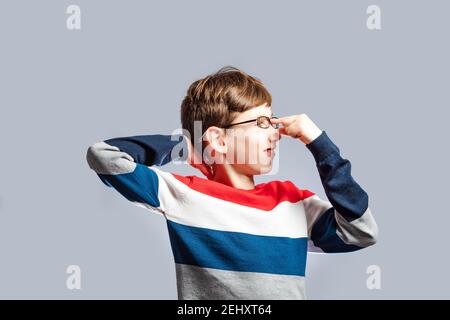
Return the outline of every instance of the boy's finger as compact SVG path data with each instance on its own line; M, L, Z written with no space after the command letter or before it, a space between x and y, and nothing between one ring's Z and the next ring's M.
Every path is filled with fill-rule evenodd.
M270 121L273 123L279 123L286 124L291 122L291 116L286 116L288 117L271 118Z
M283 121L283 118L271 118L270 121L274 123L279 123Z

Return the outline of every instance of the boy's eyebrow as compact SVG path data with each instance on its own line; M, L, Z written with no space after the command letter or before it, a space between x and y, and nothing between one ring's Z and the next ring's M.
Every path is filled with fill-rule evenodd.
M271 116L269 117L273 117L274 113L272 112L271 111ZM264 115L264 114L263 113L263 115Z

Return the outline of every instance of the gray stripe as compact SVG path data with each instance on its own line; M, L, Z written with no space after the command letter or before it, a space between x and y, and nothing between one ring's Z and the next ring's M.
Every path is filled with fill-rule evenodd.
M366 247L375 244L377 240L378 236L378 228L369 208L368 207L364 214L359 218L349 222L341 215L335 210L335 216L337 223L337 228L336 232L338 235L346 244L355 245L362 247Z
M99 174L120 174L133 172L136 166L134 160L128 153L122 152L115 146L110 145L102 141L94 144L89 147L86 156L87 161L89 165L92 170Z
M231 271L207 268L203 268L196 266L176 263L176 273L177 281L178 299L192 300L243 299L274 299L278 300L289 299L306 299L305 292L305 284L304 277L300 276L284 275L261 273Z

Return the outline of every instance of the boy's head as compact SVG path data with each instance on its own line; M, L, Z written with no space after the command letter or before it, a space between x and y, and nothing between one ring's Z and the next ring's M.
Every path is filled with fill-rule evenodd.
M272 99L271 95L259 79L255 78L232 66L227 66L222 68L215 73L193 82L188 89L181 106L181 116L182 128L189 133L192 144L196 147L200 146L204 158L212 159L216 163L232 165L235 170L243 174L252 175L265 173L271 170L274 152L266 149L276 147L276 143L281 137L277 129L273 127L267 119L261 118L257 121L258 117L264 116L271 118L273 114L271 109ZM241 124L234 125L241 122L246 122Z

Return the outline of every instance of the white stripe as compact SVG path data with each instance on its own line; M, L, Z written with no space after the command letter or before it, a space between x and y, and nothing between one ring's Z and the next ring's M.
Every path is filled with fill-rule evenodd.
M164 216L165 214L163 210L158 207L151 206L150 204L138 202L136 201L131 201L133 204L139 207L150 210L151 211L156 214L158 214Z
M330 202L322 199L316 194L303 200L308 227L308 231L309 239L311 236L311 231L314 224L321 215L330 208L333 207Z
M216 198L197 191L190 188L182 182L176 179L171 173L152 167L160 178L159 189L159 197L163 207L165 208L166 218L172 221L189 226L199 227L225 231L239 232L257 235L287 237L296 238L303 237L307 237L307 223L302 199L295 203L287 201L280 202L273 210L269 211L258 209Z

